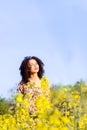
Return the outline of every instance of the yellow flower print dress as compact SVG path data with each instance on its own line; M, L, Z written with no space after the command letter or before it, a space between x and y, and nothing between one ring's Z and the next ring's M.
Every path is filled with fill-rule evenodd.
M33 83L27 82L25 85L23 82L19 83L18 88L18 92L22 94L23 94L24 98L27 98L29 102L29 111L32 115L33 114L37 111L37 109L36 105L37 99L44 97L48 100L50 100L50 88L49 81L47 77L42 77L41 81L40 82L40 86L35 86L35 84ZM44 102L43 100L42 104Z

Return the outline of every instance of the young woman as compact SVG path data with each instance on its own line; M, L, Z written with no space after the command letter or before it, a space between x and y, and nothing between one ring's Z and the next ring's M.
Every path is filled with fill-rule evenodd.
M37 112L36 104L35 106L36 102L36 98L41 95L45 96L49 101L50 95L50 91L49 82L47 78L45 77L44 76L44 71L43 66L44 68L44 64L38 57L32 56L27 57L29 56L25 57L21 64L19 69L20 71L20 73L22 77L22 79L18 86L18 92L22 94L24 95L22 96L26 97L26 95L28 95L29 107L29 111L32 115L36 110Z

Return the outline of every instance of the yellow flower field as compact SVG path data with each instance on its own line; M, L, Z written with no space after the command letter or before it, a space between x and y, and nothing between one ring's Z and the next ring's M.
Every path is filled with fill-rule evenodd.
M51 88L51 98L52 99L48 100L45 95L41 95L37 96L36 102L37 110L34 114L30 114L27 108L28 108L29 104L28 100L25 98L24 100L22 94L15 94L13 102L14 102L14 105L10 105L12 106L10 107L8 113L2 114L0 114L0 130L87 130L87 89L87 85L83 82L82 81L79 85L78 83L73 86L58 86ZM13 109L10 108L13 107ZM44 83L43 86L44 88Z

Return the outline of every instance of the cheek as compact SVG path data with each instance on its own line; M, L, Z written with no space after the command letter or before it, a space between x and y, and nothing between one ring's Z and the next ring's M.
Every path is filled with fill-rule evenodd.
M39 65L37 65L37 68L39 72Z
M39 65L37 64L38 69L39 67Z
M35 66L38 68L39 68L39 65Z
M34 67L31 67L30 71L34 70Z

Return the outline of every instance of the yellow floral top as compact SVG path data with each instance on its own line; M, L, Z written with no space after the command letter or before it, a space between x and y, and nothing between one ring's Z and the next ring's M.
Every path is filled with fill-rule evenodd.
M38 86L36 87L34 83L27 82L25 85L23 82L21 82L19 83L18 88L18 92L22 94L23 94L24 98L28 98L29 104L29 112L32 114L37 111L36 103L36 99L41 96L45 96L49 101L50 95L50 91L49 82L48 78L44 77L43 76L40 82L40 86Z

